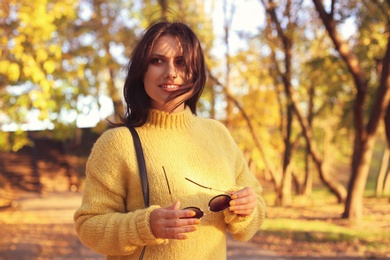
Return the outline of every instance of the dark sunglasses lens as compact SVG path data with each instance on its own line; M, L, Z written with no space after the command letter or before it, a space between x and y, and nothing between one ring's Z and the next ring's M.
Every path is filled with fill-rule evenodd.
M182 219L191 218L195 218L199 219L203 217L204 214L203 211L196 207L188 207L184 208L186 210L190 210L195 212L195 216L191 217L188 217Z
M209 205L210 210L214 212L218 212L226 209L230 206L229 202L231 201L231 197L227 195L219 195L210 200Z

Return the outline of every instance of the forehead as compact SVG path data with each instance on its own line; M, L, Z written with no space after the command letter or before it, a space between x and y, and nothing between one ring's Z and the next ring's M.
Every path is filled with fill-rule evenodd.
M175 56L182 55L183 52L181 43L180 42L176 37L169 35L163 35L157 39L152 49L152 54L155 54L167 56Z

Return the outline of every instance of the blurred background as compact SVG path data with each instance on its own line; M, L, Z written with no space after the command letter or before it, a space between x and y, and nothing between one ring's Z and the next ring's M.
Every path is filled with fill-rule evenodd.
M263 185L269 219L254 241L263 248L288 251L290 255L299 255L298 243L302 242L305 253L333 252L356 256L390 257L390 185L389 162L390 121L389 103L390 97L390 1L384 0L184 0L1 0L0 8L0 207L5 210L15 206L15 202L24 194L43 194L59 192L82 192L85 163L94 142L108 127L107 119L115 122L124 111L122 89L128 57L149 23L161 17L187 22L199 36L206 57L208 80L198 108L198 116L217 119L226 125L241 148L252 171Z

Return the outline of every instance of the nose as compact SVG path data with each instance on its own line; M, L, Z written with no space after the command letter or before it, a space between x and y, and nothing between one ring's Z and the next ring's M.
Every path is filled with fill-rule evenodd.
M170 63L168 63L167 66L165 74L166 79L167 78L171 78L173 79L177 78L177 72L175 67L174 64Z

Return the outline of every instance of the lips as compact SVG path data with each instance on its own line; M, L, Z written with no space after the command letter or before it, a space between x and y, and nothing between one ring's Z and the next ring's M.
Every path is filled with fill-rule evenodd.
M167 90L175 90L179 89L180 85L172 84L163 84L158 86L161 88Z

